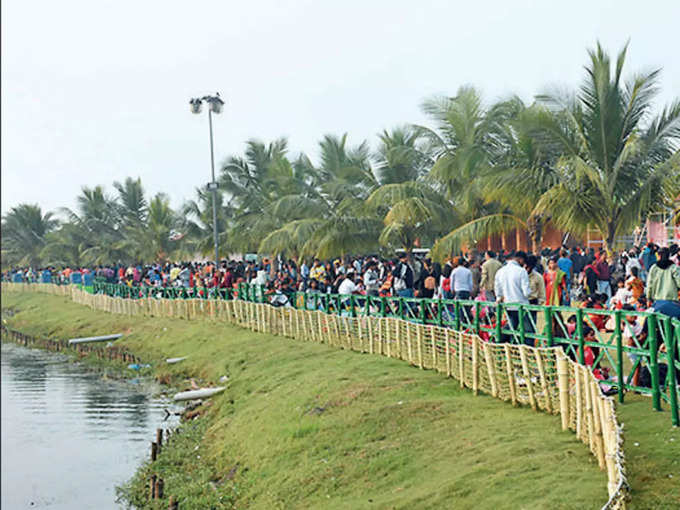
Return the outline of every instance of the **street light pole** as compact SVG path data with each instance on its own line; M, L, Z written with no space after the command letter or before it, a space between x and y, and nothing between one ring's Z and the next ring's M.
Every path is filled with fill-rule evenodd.
M208 109L209 120L210 142L211 164L211 171L212 179L211 183L212 193L212 207L213 229L213 236L215 260L215 275L219 269L218 233L217 226L217 184L215 178L214 153L212 118L212 109Z
M212 212L213 236L215 263L215 272L219 271L219 265L220 261L219 256L218 233L217 222L217 190L218 186L215 177L214 152L212 114L221 112L224 102L220 97L219 92L214 96L206 96L199 98L191 98L190 103L192 113L197 114L201 113L202 105L204 101L209 104L208 114L209 120L210 149L211 163L211 181L206 188L212 191Z

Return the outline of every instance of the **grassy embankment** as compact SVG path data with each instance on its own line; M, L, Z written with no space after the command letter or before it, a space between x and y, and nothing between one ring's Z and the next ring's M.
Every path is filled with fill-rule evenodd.
M93 311L59 297L36 294L4 293L2 307L13 307L20 311L9 320L11 326L31 334L41 334L62 338L124 331L127 337L119 342L153 365L156 378L184 389L190 376L214 384L223 375L229 375L228 390L207 408L203 418L190 423L153 466L166 482L166 494L178 495L184 508L230 507L279 508L598 508L606 499L606 477L584 446L570 433L560 431L559 418L516 408L487 396L475 396L435 372L419 371L399 361L251 332L220 323L171 319L133 318ZM679 432L671 429L667 413L652 413L647 399L622 406L621 419L626 422L626 447L635 508L671 508L677 503L678 455ZM141 503L149 466L142 466L131 486L131 496ZM188 355L189 359L177 365L164 365L163 358Z

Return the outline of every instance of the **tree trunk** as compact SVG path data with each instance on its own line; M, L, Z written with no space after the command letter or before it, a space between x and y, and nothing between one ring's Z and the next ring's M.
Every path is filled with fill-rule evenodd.
M616 228L616 224L613 222L609 222L607 226L607 234L605 242L605 248L608 253L613 249L615 241Z

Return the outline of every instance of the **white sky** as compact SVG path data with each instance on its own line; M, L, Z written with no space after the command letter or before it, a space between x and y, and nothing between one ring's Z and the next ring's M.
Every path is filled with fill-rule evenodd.
M581 82L588 49L598 39L613 54L630 38L627 72L662 69L660 104L680 96L680 1L478 1L326 0L181 2L177 1L81 0L40 1L2 0L2 213L21 202L39 203L46 210L73 205L82 185L104 184L111 193L113 180L140 176L148 193L166 192L176 207L210 179L207 114L191 115L188 104L190 97L218 91L228 100L224 113L215 118L216 165L230 154L243 152L245 139L253 137L267 141L282 135L288 136L293 155L302 150L317 158L317 143L323 134L348 132L351 145L366 138L375 145L375 135L383 129L410 122L426 122L419 107L422 100L436 94L453 95L461 84L472 84L480 88L489 102L516 92L527 101L550 85L574 87Z

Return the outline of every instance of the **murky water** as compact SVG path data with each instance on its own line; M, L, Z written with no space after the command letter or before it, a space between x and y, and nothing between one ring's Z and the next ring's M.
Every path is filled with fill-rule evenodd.
M163 421L168 402L151 396L148 388L126 382L107 380L62 355L29 349L3 342L1 361L1 506L3 510L22 509L98 509L121 508L115 501L115 486L130 478L138 466L148 456L156 428L169 427L171 420Z

